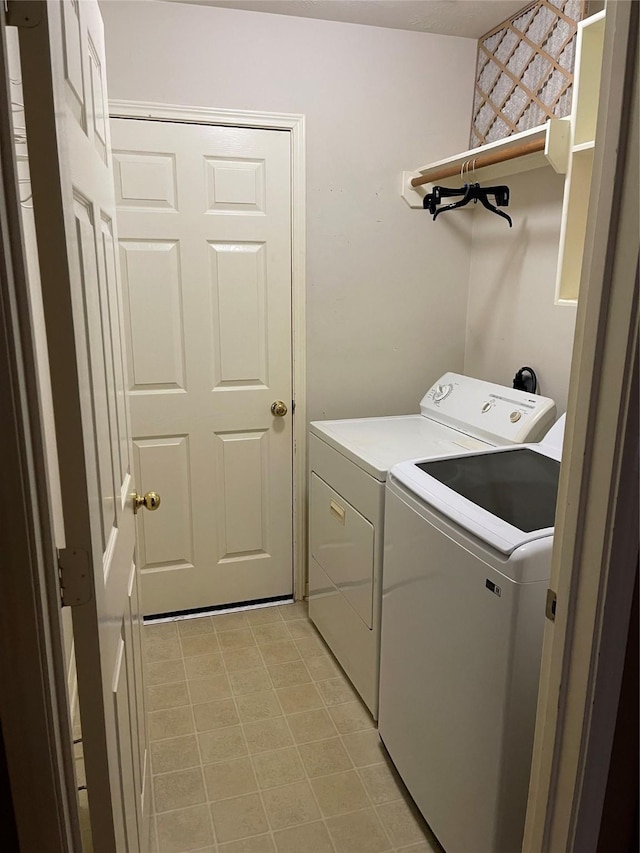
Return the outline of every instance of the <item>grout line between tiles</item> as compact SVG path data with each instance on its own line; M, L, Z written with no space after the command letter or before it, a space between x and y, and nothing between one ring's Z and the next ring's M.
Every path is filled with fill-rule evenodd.
M214 847L217 848L217 837L209 803L205 777L204 776L204 766L198 733L196 726L195 715L193 709L193 702L190 705L194 734L196 742L196 747L200 761L199 767L205 798L205 804L207 812L209 824L211 830ZM182 656L186 675L186 659L184 655L184 650L180 642L180 648L183 653ZM191 696L188 687L187 688L191 700Z
M258 787L258 793L269 831L269 836L275 849L276 845L264 801L260 790L252 756L249 750L248 744L245 733L244 726L241 720L238 706L235 695L231 686L230 672L227 668L227 663L223 653L222 661L225 674L229 682L232 694L232 698L238 719L242 738L246 749L252 771L256 780L256 784ZM217 844L217 833L215 833L215 824L214 826L214 836ZM209 804L209 811L211 815L211 807ZM244 836L248 838L254 836ZM213 819L212 814L211 816L213 824ZM214 630L216 630L214 623ZM236 839L239 841L243 839Z
M315 803L322 822L334 852L337 853L328 825L324 816L319 802L310 780L306 766L304 763L300 750L300 746L296 741L293 732L289 723L288 717L285 713L284 717L286 725L294 745L299 761L304 773L305 780ZM276 691L276 697L279 699Z

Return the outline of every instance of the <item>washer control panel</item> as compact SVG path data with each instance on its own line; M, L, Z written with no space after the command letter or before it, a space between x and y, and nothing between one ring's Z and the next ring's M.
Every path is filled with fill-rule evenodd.
M467 434L494 443L518 443L540 441L554 422L556 409L554 401L548 398L453 373L446 373L430 388L421 402L421 412L424 416L446 424Z

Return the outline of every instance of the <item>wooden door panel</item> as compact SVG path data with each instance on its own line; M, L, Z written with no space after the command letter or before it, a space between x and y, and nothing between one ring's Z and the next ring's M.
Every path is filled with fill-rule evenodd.
M134 450L136 461L136 478L142 489L152 482L163 497L164 516L159 518L157 514L146 514L140 519L138 544L141 572L168 570L173 571L179 568L193 568L193 550L191 494L189 455L189 437L183 435L159 437L151 439L139 439L134 442Z
M108 326L105 330L105 351L110 355L110 393L112 416L112 444L114 456L115 482L120 488L120 494L116 496L116 519L119 519L130 496L122 490L127 472L131 470L131 445L128 418L128 410L125 385L125 367L123 357L123 323L121 307L121 288L117 269L116 246L113 234L113 221L104 213L100 220L101 232L101 255L99 262L103 264L104 287L102 288L103 308L103 316Z
M204 157L206 184L206 213L235 213L264 215L266 194L265 163L263 159L252 159L236 160L229 158Z
M216 433L216 476L215 492L218 497L219 557L220 561L260 554L268 555L269 522L268 515L268 457L269 435L267 429L248 432Z
M128 329L130 340L130 358L132 377L130 388L131 392L185 389L184 335L182 313L182 285L179 244L175 241L148 240L143 242L121 240L121 266L127 299Z
M78 2L68 2L63 5L63 33L64 69L66 86L67 104L79 126L86 128L85 93L83 71L82 42Z
M213 388L268 387L267 311L266 252L264 243L210 243L211 252L212 306L213 369Z
M152 152L127 152L119 151L113 153L116 199L118 208L164 211L177 211L177 188L175 155Z
M143 489L161 482L166 522L138 516L144 613L168 612L292 594L292 447L291 414L281 420L269 411L273 400L291 401L291 232L289 136L287 132L116 119L112 123L121 261L126 292L130 398L137 470Z

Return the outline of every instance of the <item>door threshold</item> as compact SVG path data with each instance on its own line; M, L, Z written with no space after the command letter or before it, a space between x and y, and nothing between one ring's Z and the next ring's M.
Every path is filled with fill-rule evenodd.
M204 616L211 616L257 609L280 605L293 603L294 599L292 595L274 597L208 607L154 614L143 617L144 625L156 624L164 622L187 620Z

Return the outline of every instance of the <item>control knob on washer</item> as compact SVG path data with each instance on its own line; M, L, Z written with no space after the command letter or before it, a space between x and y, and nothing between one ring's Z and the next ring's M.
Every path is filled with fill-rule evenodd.
M453 385L449 383L450 384L436 386L433 397L434 402L439 402L443 400L451 393L453 389Z

